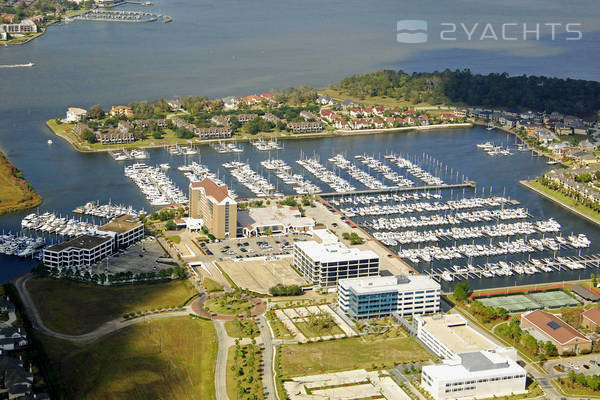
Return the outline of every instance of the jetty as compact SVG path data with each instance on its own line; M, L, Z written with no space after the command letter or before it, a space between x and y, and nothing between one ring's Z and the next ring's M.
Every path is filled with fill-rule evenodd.
M158 20L162 15L147 12L137 11L129 11L121 10L123 11L94 9L83 14L73 17L73 19L77 20L101 22L128 22L132 23L151 22Z
M356 190L346 191L342 193L338 192L333 192L321 193L320 196L325 197L340 196L341 194L346 195L359 195L385 193L394 193L410 191L431 190L451 189L460 188L476 188L476 181L464 181L466 182L451 184L430 185L403 187L388 187L376 189L372 189Z

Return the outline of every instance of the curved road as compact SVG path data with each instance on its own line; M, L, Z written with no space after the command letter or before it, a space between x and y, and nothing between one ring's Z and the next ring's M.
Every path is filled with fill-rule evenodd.
M123 328L142 322L162 318L188 315L192 313L191 306L187 306L184 311L177 311L153 314L124 321L119 318L107 322L90 332L80 335L72 335L56 332L46 327L26 287L26 282L34 276L32 275L28 275L17 278L14 282L22 302L34 328L49 336L64 340L75 342L84 343L92 342L108 334Z

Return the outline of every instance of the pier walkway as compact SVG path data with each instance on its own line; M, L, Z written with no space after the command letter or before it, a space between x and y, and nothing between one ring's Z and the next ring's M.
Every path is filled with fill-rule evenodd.
M476 188L476 182L472 181L467 181L463 183L434 185L415 186L405 187L388 187L377 189L372 189L356 190L344 192L333 192L319 193L318 195L322 197L357 195L369 194L386 193L391 193L422 190L439 190L443 189L466 188Z

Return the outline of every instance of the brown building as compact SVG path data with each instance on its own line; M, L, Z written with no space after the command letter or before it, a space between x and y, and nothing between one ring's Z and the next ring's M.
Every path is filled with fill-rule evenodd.
M201 218L205 227L217 238L232 238L236 237L237 229L237 203L229 195L226 185L218 185L209 178L205 178L202 182L191 182L189 186L190 212L190 217L196 219Z
M588 310L587 310L581 314L581 321L580 323L581 327L589 329L593 331L597 331L600 327L600 308L593 308Z
M553 314L539 310L535 310L528 313L523 314L521 318L521 328L531 330L533 336L539 339L541 337L543 340L552 342L556 347L559 354L569 353L573 353L577 354L590 352L592 348L592 341L588 338Z

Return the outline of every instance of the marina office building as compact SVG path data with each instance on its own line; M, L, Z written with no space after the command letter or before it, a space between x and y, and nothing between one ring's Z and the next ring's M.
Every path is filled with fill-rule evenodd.
M209 178L206 178L200 182L191 182L189 186L190 212L190 217L194 219L203 219L203 225L207 228L209 232L217 238L233 238L237 237L237 203L229 195L227 186L217 184Z
M420 314L432 314L440 311L440 284L426 276L409 276L400 275L394 276L341 279L338 283L338 307L353 319L376 318L388 316L395 312L404 317Z
M120 248L126 248L144 238L144 225L139 221L137 217L130 215L124 215L100 227L96 235L82 235L75 238L56 245L49 246L43 250L43 264L52 268L77 268L88 267L108 257L116 250Z
M482 351L463 353L451 359L442 360L442 364L423 366L421 376L421 386L437 400L464 398L489 398L514 394L526 393L526 371L513 359L502 350L497 351Z
M90 266L100 261L109 256L113 253L114 245L114 239L109 236L99 236L83 235L74 239L58 244L47 247L43 251L43 264L51 268L80 268Z
M372 250L360 250L356 248L349 248L339 242L337 236L325 229L317 229L312 231L314 240L295 242L293 257L295 266L308 281L320 287L335 287L340 279L375 276L379 276L379 257Z

